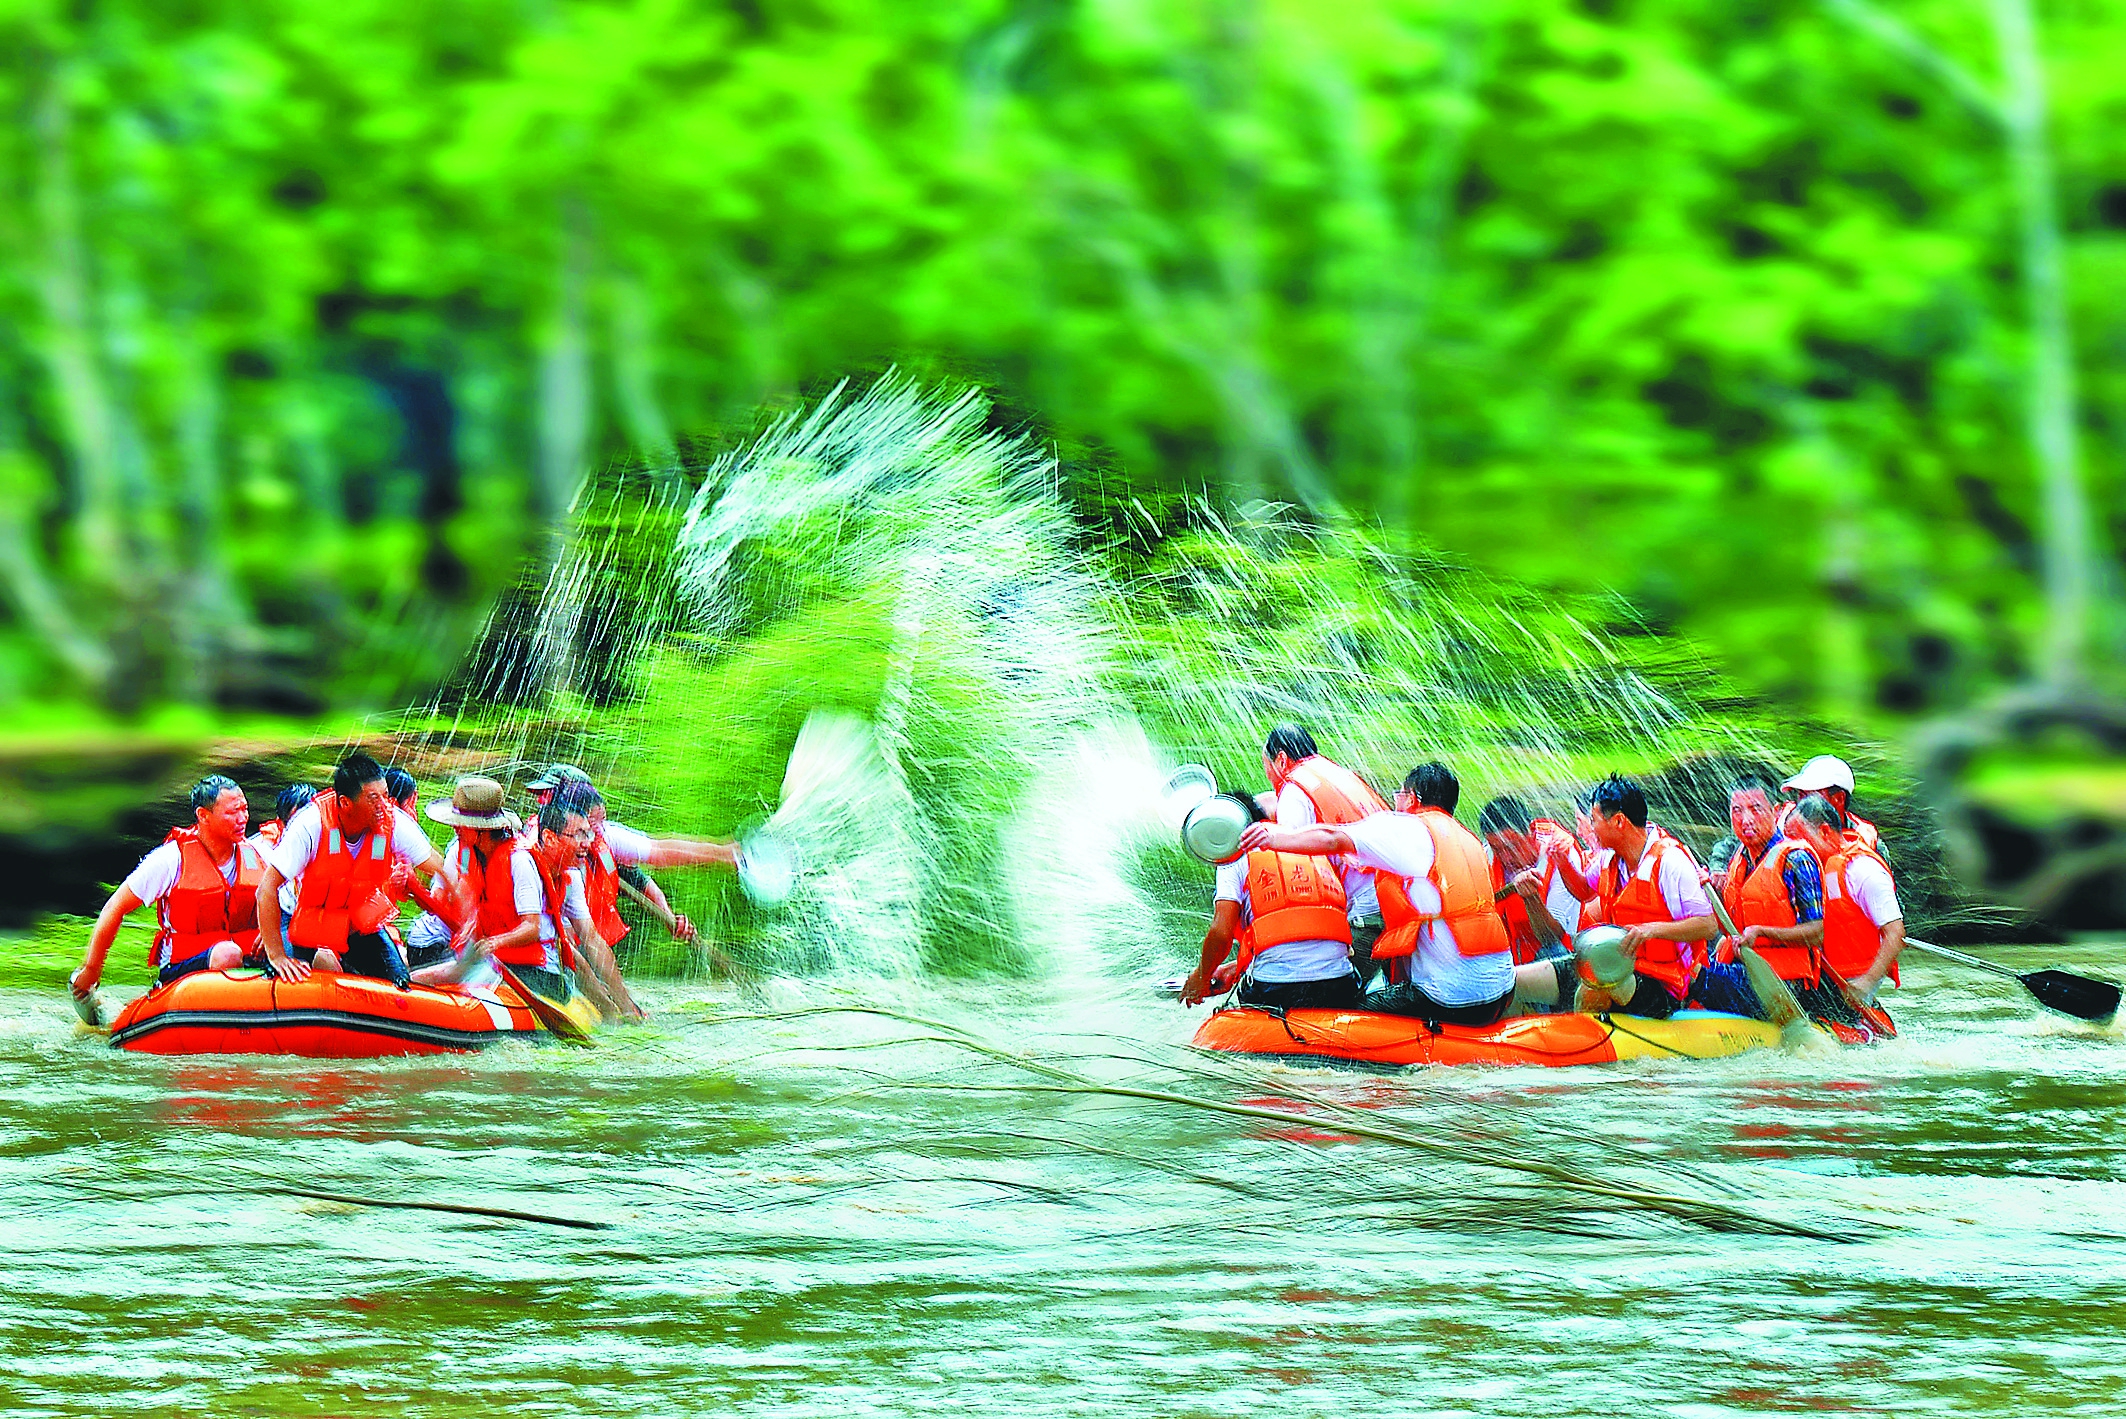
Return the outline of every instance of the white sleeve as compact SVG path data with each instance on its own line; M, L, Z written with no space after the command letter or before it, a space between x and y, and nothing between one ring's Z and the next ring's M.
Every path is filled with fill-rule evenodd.
M525 915L539 913L542 909L542 886L536 864L528 851L519 850L511 857L513 904L520 918Z
M1217 865L1214 901L1245 902L1246 857L1242 855L1230 862Z
M654 850L654 840L647 834L608 819L603 828L604 839L617 863L632 865L647 864Z
M1433 867L1434 850L1432 837L1415 815L1390 812L1374 813L1353 823L1340 825L1340 829L1351 838L1354 850L1346 858L1355 865L1414 879L1425 877Z
M1846 873L1846 882L1855 902L1878 928L1902 918L1903 914L1891 877L1879 864L1868 858L1858 857L1850 864Z
M394 820L392 826L392 851L411 865L419 865L436 853L436 849L418 821L400 809L393 807Z
M121 885L130 890L144 903L153 903L164 897L178 881L182 871L181 850L176 842L165 842L146 855Z
M292 881L301 876L317 855L322 835L321 816L315 805L305 805L287 824L281 840L269 859L271 865L278 870L285 881Z
M1313 802L1297 783L1288 780L1278 794L1276 801L1276 821L1279 827L1305 827L1313 825L1318 821Z
M1685 852L1671 848L1662 852L1659 870L1659 884L1664 901L1676 920L1712 915L1712 908L1698 877L1696 866Z
M583 871L579 868L569 871L564 890L564 911L571 919L580 920L589 918L590 914L585 893Z

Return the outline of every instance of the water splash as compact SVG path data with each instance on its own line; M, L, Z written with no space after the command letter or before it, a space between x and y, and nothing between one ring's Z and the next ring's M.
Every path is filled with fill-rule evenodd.
M1537 811L1569 816L1571 796L1612 767L1648 775L1657 818L1708 845L1735 764L1774 764L1777 728L1732 700L1706 710L1712 675L1683 644L1648 634L1603 604L1570 605L1387 546L1361 525L1306 521L1285 508L1194 505L1160 528L1147 558L1091 538L1060 496L1056 463L1032 440L995 431L977 394L938 397L891 375L859 394L843 387L711 463L684 505L662 484L601 483L579 499L571 541L541 581L499 611L479 658L406 741L434 770L473 756L489 767L569 759L606 784L616 817L685 832L728 832L769 815L803 843L805 867L790 913L773 920L694 878L665 884L751 963L771 973L882 976L1042 971L1107 981L1174 958L1200 928L1209 879L1179 856L1158 824L1156 788L1174 762L1201 759L1230 787L1260 787L1259 742L1273 722L1306 722L1329 753L1387 788L1423 758L1445 759L1462 777L1465 817L1492 794L1517 793Z

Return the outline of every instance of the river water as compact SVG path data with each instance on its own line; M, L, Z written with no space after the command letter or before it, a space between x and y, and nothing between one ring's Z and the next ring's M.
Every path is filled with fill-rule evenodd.
M19 990L0 993L0 1250L0 1393L10 1414L979 1413L1714 1415L1818 1411L1973 1413L2118 1412L2126 1352L2116 1319L2126 1298L2126 1054L2118 1035L2043 1016L2009 982L1915 960L1894 1005L1904 1035L1875 1050L1565 1070L1443 1070L1396 1076L1278 1067L1234 1075L1179 1048L1199 1015L1123 987L1065 1000L1038 986L651 986L652 1026L607 1032L594 1052L514 1046L475 1057L370 1063L136 1057L75 1034L61 1001ZM1337 1105L1508 1161L1560 1161L1607 1178L1650 1182L1850 1240L1711 1229L1637 1207L1592 1207L1546 1182L1337 1133ZM1059 1083L934 1029L840 1005L932 1018L1083 1079L1319 1115L1287 1125ZM600 1230L332 1201L273 1188L503 1208L603 1224ZM2115 947L2002 953L2117 975Z

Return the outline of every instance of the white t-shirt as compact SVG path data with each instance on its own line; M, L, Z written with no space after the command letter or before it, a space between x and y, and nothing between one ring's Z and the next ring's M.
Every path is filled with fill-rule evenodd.
M1351 973L1349 943L1323 939L1293 941L1263 949L1253 959L1248 974L1259 983L1276 984L1340 978ZM1246 889L1246 854L1217 866L1214 900L1238 902L1244 922L1252 922L1254 914Z
M1846 866L1844 875L1846 886L1853 900L1878 929L1903 916L1892 877L1879 863L1869 857L1855 856ZM1825 874L1824 889L1828 897L1838 890L1833 874Z
M1498 999L1514 986L1512 952L1500 951L1474 957L1463 957L1448 923L1433 920L1420 929L1416 949L1408 960L1410 981L1434 1001L1445 1006L1473 1005ZM1421 912L1437 912L1442 906L1440 895L1429 876L1435 859L1432 836L1417 814L1390 812L1377 813L1340 828L1352 838L1355 863L1404 878L1411 903Z
M285 878L279 894L283 914L293 914L299 899L302 874L321 850L325 836L316 804L304 806L287 824L280 843L267 860ZM394 806L391 810L391 854L416 867L436 852L419 823ZM343 836L343 849L351 859L367 844L368 835L359 838Z
M159 901L171 891L180 879L182 868L180 843L166 841L146 855L122 884L147 905ZM224 880L232 885L237 881L241 853L233 850L228 860L220 869Z
M519 902L524 900L521 868L531 868L533 900L540 901L540 942L545 948L544 969L557 972L563 969L556 940L557 930L552 914L544 910L535 866L529 862L529 856L520 852L518 862L513 865L513 881ZM576 920L586 919L589 915L582 868L570 869L563 880L564 913Z
M640 865L649 862L654 849L654 840L648 835L632 828L608 819L601 831L616 863L624 865Z
M1347 914L1353 918L1378 916L1380 912L1376 887L1370 875L1341 857L1334 857L1347 898ZM1275 821L1280 828L1302 828L1316 825L1318 819L1312 800L1297 782L1288 780L1277 795Z

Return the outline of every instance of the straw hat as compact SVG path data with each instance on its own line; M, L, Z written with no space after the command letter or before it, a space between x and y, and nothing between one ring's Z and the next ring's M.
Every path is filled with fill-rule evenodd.
M521 827L520 819L505 807L505 790L497 780L480 776L465 776L457 781L451 798L431 802L425 810L428 817L440 823L479 829L506 829L513 832Z

